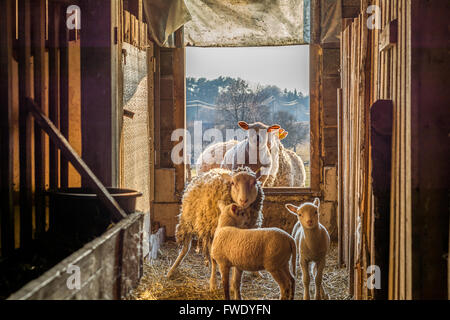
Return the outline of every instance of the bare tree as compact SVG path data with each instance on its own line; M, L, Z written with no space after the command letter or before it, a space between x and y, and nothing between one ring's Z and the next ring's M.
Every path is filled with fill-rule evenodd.
M228 127L233 127L240 121L245 121L249 123L259 122L269 122L268 119L271 119L269 107L263 103L270 98L270 93L266 91L259 85L254 92L246 81L239 78L234 80L233 82L219 93L216 103L219 110L216 121L222 124L225 122Z

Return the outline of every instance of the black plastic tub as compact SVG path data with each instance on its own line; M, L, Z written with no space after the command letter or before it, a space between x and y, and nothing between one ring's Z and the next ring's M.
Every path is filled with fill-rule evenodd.
M91 190L87 188L68 188L48 192L50 211L50 227L52 231L69 239L80 241L89 241L105 232L112 221L111 216L108 210L100 201L95 193ZM129 189L107 188L110 193L124 211L129 215L136 211L136 199L143 195L140 192Z

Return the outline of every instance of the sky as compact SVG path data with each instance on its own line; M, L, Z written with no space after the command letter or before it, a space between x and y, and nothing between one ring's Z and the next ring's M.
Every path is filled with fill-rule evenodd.
M302 46L270 47L228 48L208 48L186 47L186 76L189 77L213 79L223 76L227 76L235 78L239 77L250 82L254 87L257 83L264 85L275 85L282 89L295 90L300 91L305 94L309 94L309 46L306 45Z

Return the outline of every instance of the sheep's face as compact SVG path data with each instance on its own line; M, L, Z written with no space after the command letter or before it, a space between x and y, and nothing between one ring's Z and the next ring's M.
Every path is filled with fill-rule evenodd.
M297 216L304 229L313 229L318 227L319 223L319 211L320 201L317 197L313 203L306 203L298 207L294 206L296 205L288 204L286 206L287 210L293 214Z
M248 217L245 215L245 211L235 203L225 206L223 202L218 205L220 209L221 213L219 219L218 226L222 227L229 226L240 228L244 227L248 221Z
M223 176L225 180L231 183L231 196L233 201L242 208L245 209L249 207L254 203L257 198L258 194L258 182L257 178L253 175L244 172L240 172L233 175L232 176L227 174Z
M278 125L269 126L259 122L251 124L246 124L248 123L242 121L237 124L244 130L247 131L248 138L250 146L255 146L258 148L261 146L266 146L266 145L270 148L271 141L276 134L276 133L281 127Z

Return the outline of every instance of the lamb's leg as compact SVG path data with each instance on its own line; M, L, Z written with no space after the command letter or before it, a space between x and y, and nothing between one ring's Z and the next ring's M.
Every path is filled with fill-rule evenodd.
M286 266L281 269L282 274L286 288L287 292L287 297L289 300L293 300L295 295L295 279L292 275L291 271L290 270L289 264L286 265Z
M219 264L220 274L221 272L222 283L224 290L225 300L230 300L229 285L229 275L230 267L223 264Z
M210 291L212 292L216 290L217 290L216 275L216 264L217 264L215 260L211 258L211 268L210 285Z
M323 288L322 281L323 271L325 264L325 259L323 259L316 263L317 268L317 272L315 278L315 299L317 300L326 299L326 296Z
M241 300L241 287L242 271L235 267L233 269L232 285L232 289L233 295L235 300Z
M295 294L295 285L296 283L295 279L295 275L293 276L291 272L288 264L285 270L285 273L290 284L290 300L294 300Z
M186 255L189 251L191 247L192 237L191 235L190 237L186 238L183 244L183 246L175 262L170 269L166 276L166 277L170 278L173 274L175 270L183 260Z
M302 275L302 279L304 288L304 300L310 300L310 296L309 289L310 281L309 262L305 260L301 260Z
M322 282L323 274L323 270L325 266L325 258L324 258L317 263L316 262L317 270L315 281L316 293L316 300L320 300L324 299L325 300L327 299L327 295L325 293L325 289L324 291Z
M284 274L283 270L279 269L281 270L270 271L270 272L272 276L279 286L280 290L280 300L288 300L289 298L289 286L286 282L287 279Z

